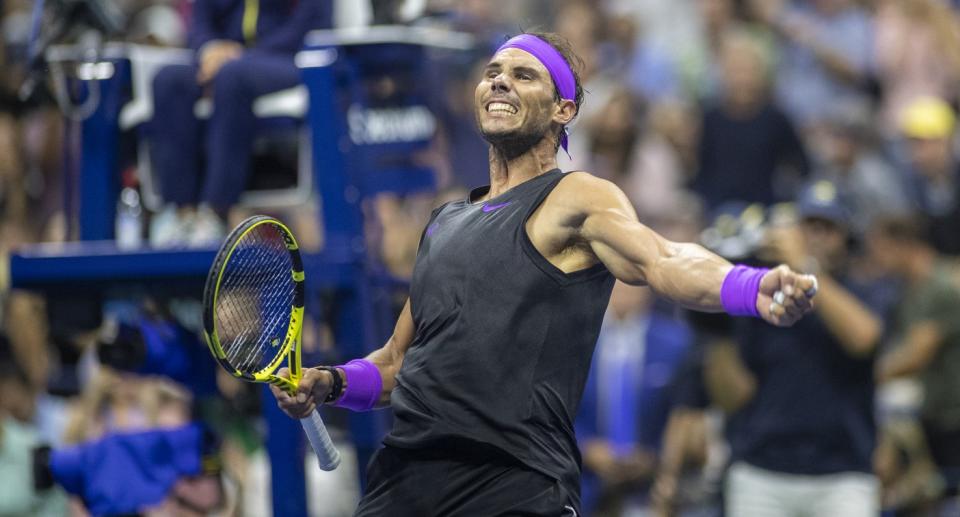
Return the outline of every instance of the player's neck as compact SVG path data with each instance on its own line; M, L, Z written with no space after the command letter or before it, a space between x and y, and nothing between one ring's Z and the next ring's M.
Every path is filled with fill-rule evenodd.
M553 142L548 136L522 154L508 159L502 152L491 146L489 152L490 189L487 198L497 197L512 188L541 174L557 168L556 149Z

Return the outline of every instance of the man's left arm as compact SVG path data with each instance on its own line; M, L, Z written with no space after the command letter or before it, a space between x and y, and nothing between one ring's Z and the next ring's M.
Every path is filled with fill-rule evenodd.
M732 264L697 244L669 241L639 222L633 207L623 192L613 184L585 173L573 173L571 188L578 193L575 203L582 220L578 226L580 238L588 244L596 256L615 277L631 285L648 285L658 294L684 307L705 312L730 311L721 298L721 290L730 287L755 298L746 300L750 312L775 325L788 326L800 319L813 305L805 293L814 293L816 281L812 276L798 274L783 264L763 274L756 286L756 294L724 282L737 282L727 277L735 269Z

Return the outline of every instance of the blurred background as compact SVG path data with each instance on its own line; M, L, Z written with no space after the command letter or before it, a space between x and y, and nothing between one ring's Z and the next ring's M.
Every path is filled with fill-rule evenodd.
M5 256L0 313L0 515L350 515L359 497L365 463L389 425L389 412L357 415L330 408L325 414L346 461L335 473L321 473L303 445L298 426L279 413L267 392L229 377L212 363L199 332L201 284L219 243L233 224L254 213L270 213L290 223L306 254L308 294L303 363L336 364L380 347L402 305L424 223L434 207L487 182L487 147L474 127L472 101L480 69L503 40L525 30L554 30L569 39L585 63L580 75L587 93L559 166L586 170L617 183L633 202L642 222L671 239L698 242L733 261L761 265L784 263L820 277L821 291L814 314L789 330L754 322L686 313L638 287L615 286L576 423L583 459L584 515L960 516L960 173L956 116L960 93L960 2L944 0L335 0L1 0L0 11L0 251ZM67 451L73 463L48 468Z

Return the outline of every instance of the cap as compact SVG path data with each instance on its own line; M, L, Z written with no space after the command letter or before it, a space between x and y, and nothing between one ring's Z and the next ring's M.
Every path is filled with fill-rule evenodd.
M828 180L818 180L806 186L801 192L796 201L797 215L801 218L816 218L828 220L840 226L849 226L851 215L840 190L834 183Z
M943 99L927 96L918 98L910 102L901 112L900 123L900 128L905 137L923 139L937 139L950 137L953 133L956 121L955 115L951 107Z

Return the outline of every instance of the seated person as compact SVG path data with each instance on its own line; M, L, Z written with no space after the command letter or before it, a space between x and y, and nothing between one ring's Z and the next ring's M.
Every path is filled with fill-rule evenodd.
M292 87L300 83L300 73L293 60L308 30L329 26L332 2L321 0L194 0L189 41L196 54L196 62L189 65L170 65L160 70L153 81L154 116L149 130L153 163L166 208L152 220L150 239L154 247L184 244L201 245L219 242L224 234L224 217L243 191L250 169L250 154L255 134L256 123L252 108L253 101L260 96ZM193 107L202 96L213 100L213 113L205 123L197 119Z
M602 328L576 423L583 457L584 474L582 480L584 511L601 515L620 515L648 508L647 489L653 477L668 410L667 388L693 337L691 330L664 308L656 306L650 290L616 283Z

